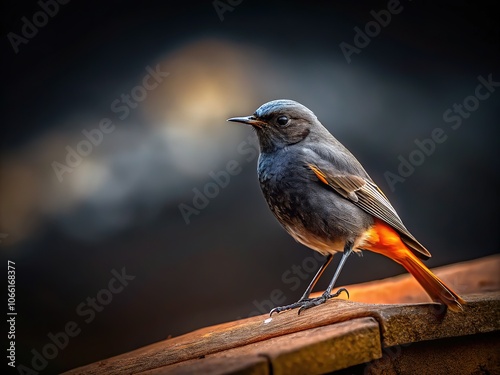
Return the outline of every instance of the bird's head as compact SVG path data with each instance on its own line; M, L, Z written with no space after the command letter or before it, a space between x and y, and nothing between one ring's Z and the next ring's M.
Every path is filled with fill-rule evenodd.
M314 130L323 127L311 110L299 103L291 100L283 100L275 100L264 104L257 109L253 115L244 117L236 117L228 119L227 121L244 123L252 126L256 131L259 139L260 147L262 152L271 152L302 141Z

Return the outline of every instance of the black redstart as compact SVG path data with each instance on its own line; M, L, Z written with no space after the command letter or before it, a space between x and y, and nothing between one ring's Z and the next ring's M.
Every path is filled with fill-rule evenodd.
M325 261L298 302L273 309L271 313L297 308L301 311L323 303L330 298L338 296L342 289L332 295L332 290L346 260L352 251L369 250L386 256L399 263L411 273L434 301L443 303L454 311L461 311L465 301L448 287L425 266L420 259L428 259L431 255L406 228L385 195L373 181L358 161L319 121L312 111L293 100L275 100L262 105L252 116L231 118L227 120L252 125L258 135L260 150L258 165L258 177L262 191L269 207L282 226L295 240L326 256ZM336 252L342 252L342 257L333 278L325 291L320 297L310 298L311 292Z

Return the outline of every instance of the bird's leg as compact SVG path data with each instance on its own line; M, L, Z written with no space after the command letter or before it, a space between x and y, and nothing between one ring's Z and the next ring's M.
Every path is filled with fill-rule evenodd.
M309 299L302 304L298 312L299 315L302 311L321 304L327 301L328 299L336 297L344 291L349 296L347 289L341 288L336 292L332 295L331 293L333 288L342 269L347 259L352 252L353 243L349 242L346 242L343 254L339 264L331 281L324 293L319 297L313 299Z
M274 312L279 313L286 310L292 309L303 306L305 302L309 301L309 297L313 289L327 267L331 262L333 258L333 254L328 254L326 259L319 269L302 296L298 301L292 304L284 306L278 307L273 308L270 312L270 317Z

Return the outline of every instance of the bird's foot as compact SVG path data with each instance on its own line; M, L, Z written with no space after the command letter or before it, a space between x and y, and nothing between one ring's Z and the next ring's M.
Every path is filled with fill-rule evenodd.
M312 300L309 298L305 299L302 299L296 302L289 305L278 307L273 308L270 312L270 316L271 316L275 313L279 313L284 311L294 309L302 306Z
M302 304L298 311L298 315L300 315L302 311L303 311L322 304L326 302L328 299L337 297L343 292L345 292L349 299L349 294L347 289L343 288L338 289L334 294L328 294L324 293L319 297L314 298L309 300Z
M333 294L329 294L323 293L320 297L312 298L302 299L292 304L284 306L278 307L273 308L270 312L270 317L275 313L279 313L283 311L299 308L298 312L299 316L302 311L313 307L322 304L328 300L328 299L337 297L343 292L345 292L349 299L349 294L348 290L344 288L341 288Z

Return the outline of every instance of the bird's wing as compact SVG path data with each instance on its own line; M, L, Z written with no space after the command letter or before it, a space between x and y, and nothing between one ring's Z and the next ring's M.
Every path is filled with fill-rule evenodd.
M328 185L336 192L345 198L351 201L366 212L390 225L400 233L402 241L412 249L414 253L422 258L427 259L432 256L427 249L417 241L404 225L395 210L386 197L376 184L369 180L352 174L343 174L336 172L325 166L319 167L313 164L308 164L307 167L311 170L321 183Z

